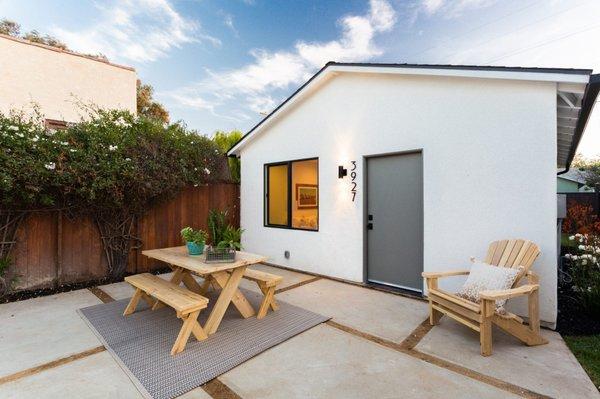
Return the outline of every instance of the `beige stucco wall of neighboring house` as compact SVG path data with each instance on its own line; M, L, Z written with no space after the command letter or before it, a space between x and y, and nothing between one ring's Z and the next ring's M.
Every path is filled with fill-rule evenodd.
M83 115L77 104L78 100L87 104L92 103L102 108L123 109L136 113L136 73L134 69L104 62L87 57L0 35L0 111L6 113L13 109L31 110L31 102L38 103L46 119L54 119L72 122L79 120Z

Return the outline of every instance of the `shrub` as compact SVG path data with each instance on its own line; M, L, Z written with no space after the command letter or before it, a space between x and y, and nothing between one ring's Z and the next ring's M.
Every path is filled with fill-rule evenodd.
M593 207L589 205L570 203L567 210L567 216L563 222L563 231L570 233L591 234L600 235L600 221L594 211Z
M92 216L99 227L112 277L123 276L129 251L135 239L131 234L135 217L142 214L154 204L174 196L186 185L199 185L221 180L227 176L226 161L218 147L213 141L190 130L182 123L166 125L156 119L137 117L126 111L90 109L85 120L58 131L44 128L42 116L37 112L30 118L18 113L0 114L0 212L41 208L66 208L72 213L86 213Z
M569 271L572 278L572 289L580 300L583 307L589 312L600 317L600 235L576 234L569 237L569 240L578 244L573 251L565 256L568 260L570 265Z
M57 196L60 184L60 178L55 172L56 163L61 157L62 152L60 140L54 136L54 131L44 129L42 116L35 110L32 116L27 116L23 113L13 112L7 115L0 113L0 210L25 210L43 207L51 207L57 205Z
M219 147L224 155L226 154L228 150L242 138L242 134L239 130L234 130L230 132L216 131L213 137L213 140ZM228 160L229 168L232 180L237 183L239 183L241 178L241 163L239 158L235 157L229 157Z

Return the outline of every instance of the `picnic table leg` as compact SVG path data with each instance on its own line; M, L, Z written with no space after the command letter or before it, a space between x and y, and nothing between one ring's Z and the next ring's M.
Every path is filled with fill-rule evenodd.
M235 293L231 301L241 314L243 318L248 318L254 316L255 312L252 306L240 290L236 288ZM220 272L211 275L212 280L222 289L226 286L230 277L230 274L226 272Z
M265 289L264 293L264 297L257 315L257 319L260 319L266 316L268 310L274 298L275 287L273 286L274 287L269 287Z
M195 293L203 295L202 294L202 288L195 279L191 273L183 271L182 280L187 289Z
M193 332L195 336L198 340L206 339L206 335L202 335L202 331L201 327L197 323L197 318L200 312L201 311L195 311L186 316L182 318L183 320L183 324L181 328L177 338L171 350L171 355L174 355L183 351L186 345L190 335Z
M199 294L205 296L209 289L211 285L211 279L210 275L206 275L202 277L204 277L204 281L201 287L200 286L200 290Z
M215 333L226 311L229 304L232 300L236 293L239 283L243 276L246 267L239 267L234 270L226 281L220 294L212 310L204 327L205 332L209 335ZM226 279L229 276L227 272L219 272L212 275L216 281L223 281L223 275Z
M135 312L136 309L139 301L142 297L143 292L141 289L137 288L129 303L124 311L123 316L126 316Z

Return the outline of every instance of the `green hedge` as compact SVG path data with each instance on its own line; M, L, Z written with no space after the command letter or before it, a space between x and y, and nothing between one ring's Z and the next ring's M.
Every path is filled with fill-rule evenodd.
M124 111L91 110L85 121L70 125L64 131L44 128L43 117L38 113L28 117L20 113L0 114L0 209L5 210L65 207L77 211L88 212L117 210L138 214L156 202L176 194L183 186L204 184L225 178L226 161L221 151L213 141L190 130L180 123L164 125L154 120L136 116Z

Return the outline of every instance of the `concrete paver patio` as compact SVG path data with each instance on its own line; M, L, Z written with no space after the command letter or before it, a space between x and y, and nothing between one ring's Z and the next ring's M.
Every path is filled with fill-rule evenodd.
M427 302L397 295L260 264L259 269L285 276L277 299L332 317L332 322L320 325L268 350L222 375L215 381L226 390L216 394L206 387L199 387L180 397L186 399L229 398L357 398L368 397L389 398L404 397L427 398L502 398L517 397L600 398L600 394L557 333L545 329L544 334L550 341L549 346L527 347L495 330L493 357L480 357L477 335L446 318L437 326L431 329L420 326L427 317ZM137 398L141 397L133 384L74 310L102 302L94 294L85 289L0 306L0 398L35 398L46 397ZM125 282L98 287L114 299L128 298L134 292ZM416 347L404 346L403 340L416 337ZM244 281L243 288L257 290L255 283Z

